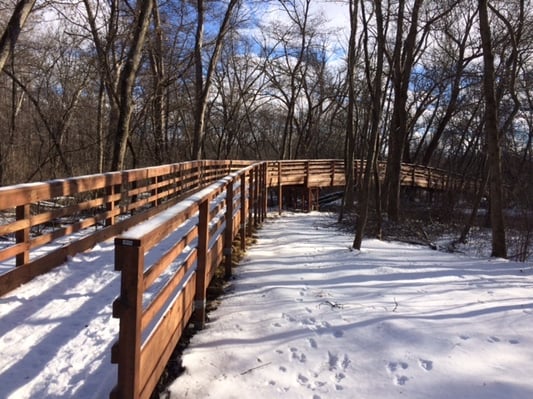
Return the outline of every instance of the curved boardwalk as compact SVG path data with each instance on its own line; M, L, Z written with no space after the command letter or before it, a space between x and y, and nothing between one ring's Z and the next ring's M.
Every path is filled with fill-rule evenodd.
M190 316L193 300L196 313L205 306L205 285L213 276L215 267L231 255L231 244L238 234L244 250L244 239L262 219L266 201L265 188L299 185L309 188L340 185L344 178L339 161L331 160L250 163L203 161L1 188L0 208L6 215L0 225L0 234L8 239L0 249L0 267L5 270L0 276L0 292L5 294L0 300L2 359L0 363L0 388L6 397L102 397L102 389L108 393L116 380L109 373L111 361L119 364L119 382L133 385L116 389L111 397L149 397L151 387L155 385L171 348L165 339L150 340L153 335L144 336L149 325L158 336L177 341L176 331L182 329ZM144 259L125 258L116 252L117 248L106 240L135 225L140 238L132 241L129 236L115 241L125 247L140 243L137 252L142 255L144 245L153 246L198 212L199 217L176 243L144 270ZM167 301L173 302L172 290L187 291L182 303L170 306L176 314L165 319L164 307ZM183 257L183 266L167 274L165 265L185 250L194 254ZM171 278L161 291L152 294L143 290L160 279ZM119 345L113 344L119 330L115 317L121 319ZM194 195L182 206L182 199L201 189L202 195ZM406 179L404 184L422 184L420 179ZM139 290L132 298L132 286L136 285ZM197 314L196 326L205 323ZM145 228L137 224L151 218ZM146 341L150 341L149 350L144 354ZM164 220L165 226L156 226L158 220ZM168 321L181 320L176 327ZM146 305L146 296L154 299ZM108 353L100 352L103 345Z

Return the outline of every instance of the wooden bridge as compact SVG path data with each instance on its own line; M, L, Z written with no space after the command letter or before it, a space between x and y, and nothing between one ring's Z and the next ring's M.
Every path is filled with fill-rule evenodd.
M185 327L191 319L196 328L202 328L205 321L206 290L218 266L223 266L227 277L231 274L231 257L235 243L246 250L246 237L266 218L268 190L277 190L278 207L282 209L283 187L300 187L311 197L312 190L323 187L342 187L345 183L343 162L338 160L306 160L302 161L199 161L4 187L0 188L0 296L61 264L70 256L89 249L99 242L115 237L115 269L121 272L121 289L113 306L113 315L121 320L119 337L112 350L112 362L117 364L118 376L111 398L149 398L161 375ZM454 177L441 170L404 165L402 169L402 185L437 190L475 189L458 177ZM157 260L146 261L146 254L163 253ZM360 173L362 164L357 162L355 177ZM142 302L148 293L151 299L148 304Z

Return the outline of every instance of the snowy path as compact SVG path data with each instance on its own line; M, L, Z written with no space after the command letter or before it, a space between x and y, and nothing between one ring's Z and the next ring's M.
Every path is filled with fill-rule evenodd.
M187 371L170 386L171 398L304 398L311 399L344 398L372 399L377 398L488 399L533 398L533 280L530 269L520 272L525 265L498 260L476 259L443 253L408 245L367 240L361 253L348 251L352 238L326 227L331 221L317 214L311 216L286 214L282 219L268 221L260 231L258 242L250 250L239 268L231 291L225 295L219 308L212 313L206 329L194 336L182 360Z
M282 398L338 399L411 398L527 399L533 397L533 278L530 265L452 255L408 245L367 240L361 253L347 250L352 238L326 227L333 222L322 214L287 214L283 218L269 219L259 233L260 239L249 251L220 307L211 314L207 328L195 336L183 359L187 371L171 386L172 398ZM119 274L113 270L113 243L105 242L86 253L75 256L68 263L0 298L0 399L51 398L105 399L116 382L116 366L110 363L110 349L118 331L118 320L111 317L111 305L119 290Z

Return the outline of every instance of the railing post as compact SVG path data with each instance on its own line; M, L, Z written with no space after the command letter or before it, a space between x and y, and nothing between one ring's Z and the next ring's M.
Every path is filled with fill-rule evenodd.
M29 262L30 258L30 230L31 226L28 222L28 226L22 229L15 232L15 239L17 244L23 243L26 244L26 248L23 252L16 255L16 266L20 266L25 264ZM30 204L25 204L16 207L16 220L30 220L31 213Z
M330 163L330 178L331 178L330 182L330 186L333 187L335 183L335 162L333 159ZM347 183L349 182L345 182L345 185L349 184Z
M247 223L246 236L249 237L252 235L253 221L253 214L254 200L255 202L254 195L254 188L255 184L254 177L254 168L249 169L249 176L248 197L247 195L248 201L248 206Z
M225 259L225 275L226 279L232 276L232 251L233 233L234 223L233 219L234 205L233 203L234 199L234 180L232 179L227 186L226 191L226 212L225 217L226 221L225 232L225 237L224 241L225 245L224 251Z
M240 213L240 220L241 218L240 227L240 242L241 250L244 251L246 250L246 220L247 212L246 205L247 207L246 188L246 173L241 174L240 198L241 202Z
M194 325L195 329L202 329L205 327L206 313L206 296L208 280L207 278L208 250L208 244L209 204L209 200L207 198L199 204L198 244L197 253L196 288L195 302L195 316Z
M307 189L309 187L310 183L310 163L311 162L307 161L305 163L305 170L304 185Z
M282 164L281 160L278 160L278 205L279 215L283 214L282 213L282 204L283 206L282 199L283 195L282 182Z
M262 213L261 222L262 222L266 219L268 206L268 191L267 187L268 183L268 163L264 161L262 171L263 180L262 183Z
M253 211L254 217L254 226L257 227L260 222L260 194L259 187L260 189L260 165L256 165L254 168L254 183L253 192L254 196L253 203L254 213Z
M113 304L113 316L120 319L120 326L117 350L112 353L112 362L118 364L118 384L110 394L110 398L135 399L139 397L140 389L140 367L142 302L144 259L144 250L140 240L132 240L117 238L115 242L115 270L121 271L121 283L120 296Z
M109 199L106 202L106 211L113 213L117 205L121 202L114 199L115 195L122 192L122 183L123 176L121 173L121 183L113 185L107 186L105 188L106 195ZM111 216L105 219L105 225L108 226L114 225L115 221L115 215L111 215Z

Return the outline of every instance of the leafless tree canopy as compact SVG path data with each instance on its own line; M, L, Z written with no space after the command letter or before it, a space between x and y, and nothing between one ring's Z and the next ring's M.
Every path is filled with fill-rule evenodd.
M400 162L410 162L441 168L469 179L486 180L492 211L505 205L532 210L533 79L533 3L528 0L458 0L436 1L410 0L350 0L332 2L350 14L349 25L332 28L314 0L216 0L172 1L83 0L79 1L0 1L0 91L0 185L202 158L279 159L324 158L365 159L369 169L357 180L361 194L357 212L379 205L392 221L401 218ZM388 165L383 186L377 185L375 164L379 159ZM350 210L354 200L351 188L347 193L346 204ZM499 224L497 215L493 215L492 224Z

